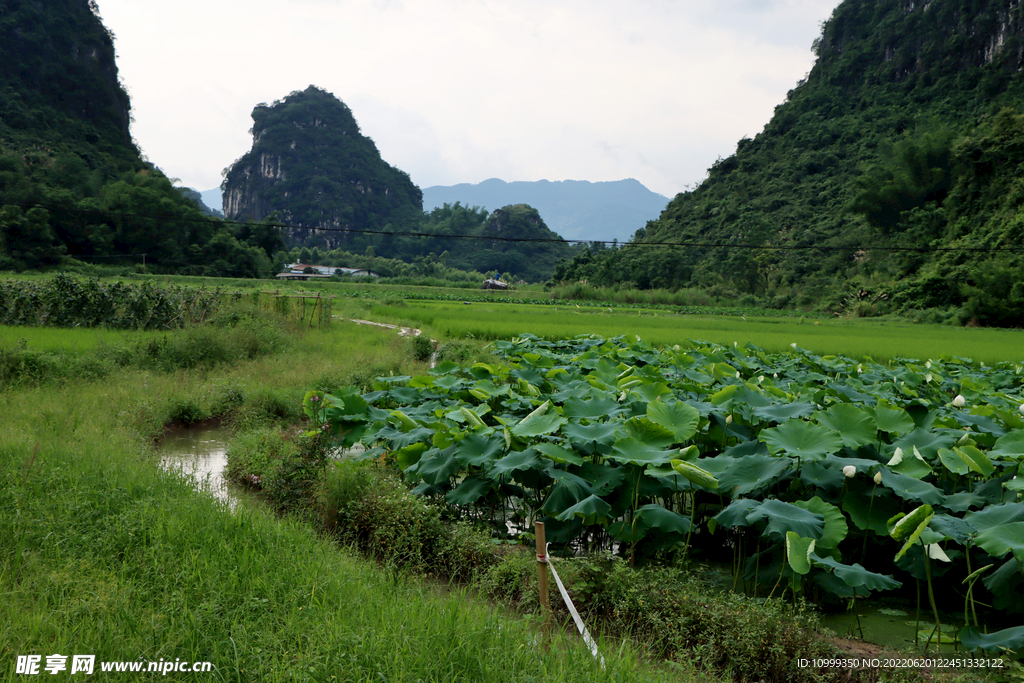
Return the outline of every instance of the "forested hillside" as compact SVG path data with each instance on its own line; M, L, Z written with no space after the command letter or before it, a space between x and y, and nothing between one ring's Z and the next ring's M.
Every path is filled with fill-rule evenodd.
M739 141L735 155L717 161L695 191L678 194L658 219L636 233L633 244L618 251L581 254L555 274L560 279L589 278L592 283L631 282L643 287L701 286L762 296L776 305L814 306L836 312L876 313L929 311L925 317L998 325L1024 325L1024 224L1019 213L1024 192L1020 171L1024 159L1024 18L1020 4L1006 0L931 1L847 0L837 8L813 47L818 59L806 80L797 84L759 135ZM680 247L644 247L668 241Z
M225 215L230 219L259 221L270 218L288 226L285 236L288 245L386 258L459 269L506 273L532 282L550 278L556 262L571 255L567 244L546 226L536 210L526 205L512 205L490 212L453 203L422 212L422 193L407 174L384 161L372 140L362 135L351 110L332 94L312 86L268 105L260 104L253 111L253 148L228 169L223 185ZM513 241L538 239L543 242Z
M144 162L129 133L130 101L118 78L112 37L100 20L96 3L89 0L0 0L0 267L21 270L56 265L71 255L90 263L145 265L156 270L246 276L269 274L271 264L266 251L236 239L224 224L209 221L154 165Z

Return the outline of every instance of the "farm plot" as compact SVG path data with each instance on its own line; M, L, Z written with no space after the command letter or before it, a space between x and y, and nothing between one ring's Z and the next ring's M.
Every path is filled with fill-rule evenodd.
M731 547L735 587L755 592L843 600L893 592L921 581L935 615L940 607L962 610L965 627L957 634L966 647L1021 647L1024 635L1022 626L982 636L976 604L992 605L988 619L1024 614L1024 507L1019 476L1024 455L1024 367L1008 363L984 369L958 359L880 364L814 354L798 347L787 353L768 353L756 347L692 342L661 349L644 342L589 336L554 342L529 335L495 343L505 362L462 367L445 362L423 376L380 378L374 392L308 393L304 407L320 428L333 430L345 444L360 441L371 447L364 457L389 456L416 483L416 493L436 497L465 516L492 523L498 530L528 528L533 519L544 519L550 541L568 551L583 552L611 548L644 562ZM927 639L949 638L937 620Z
M372 307L367 315L417 327L428 327L440 337L458 338L470 335L479 339L508 339L527 329L541 337L560 339L594 333L608 338L620 335L636 335L655 345L674 345L688 339L702 339L726 345L750 343L768 351L788 351L792 342L821 355L838 354L856 358L870 357L881 361L899 357L938 358L945 356L970 357L974 362L1024 361L1024 331L984 328L958 328L936 325L914 325L894 321L807 319L802 321L791 318L765 317L756 311L732 315L680 314L673 310L630 309L580 305L557 306L504 303L454 303L446 301L407 301L399 307L379 305Z

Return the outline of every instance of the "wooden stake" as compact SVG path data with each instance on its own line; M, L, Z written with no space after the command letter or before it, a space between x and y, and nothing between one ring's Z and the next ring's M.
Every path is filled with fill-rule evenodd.
M544 522L535 522L536 551L538 559L539 598L541 604L542 618L542 645L545 651L548 649L552 617L549 599L547 567L547 559Z

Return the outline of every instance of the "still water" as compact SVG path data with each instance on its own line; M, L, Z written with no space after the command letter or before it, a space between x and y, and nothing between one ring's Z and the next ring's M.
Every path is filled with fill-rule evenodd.
M227 464L226 450L230 437L230 429L221 425L173 429L164 436L159 445L161 456L161 466L168 470L180 472L192 478L199 489L208 491L216 497L227 502L233 507L239 499L239 495L234 486L229 486L223 475Z

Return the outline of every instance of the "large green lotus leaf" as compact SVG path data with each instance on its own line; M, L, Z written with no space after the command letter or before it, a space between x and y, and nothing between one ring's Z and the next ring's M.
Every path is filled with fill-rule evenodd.
M579 475L590 483L596 495L606 496L622 485L626 477L628 467L614 466L586 462L575 470Z
M486 435L478 433L470 433L457 444L454 453L454 457L463 467L476 466L483 466L492 462L500 456L504 449L504 441L502 437L497 435Z
M677 455L677 451L664 450L643 442L634 437L626 437L616 441L611 452L608 457L619 462L631 463L639 466L652 465L659 465L668 463Z
M647 415L650 420L669 430L674 435L676 443L681 443L692 438L696 433L700 417L699 411L695 408L680 401L670 402L664 402L660 398L647 404Z
M629 391L634 392L643 402L648 403L655 401L660 397L673 394L671 390L664 382L650 382L630 387Z
M553 408L540 415L529 415L522 420L510 429L513 436L525 439L532 437L554 433L567 423L567 419L556 413Z
M783 423L793 419L806 417L814 413L817 409L815 404L807 402L792 402L790 403L778 403L761 407L756 407L751 411L753 415L762 420L778 423Z
M782 480L782 475L794 469L795 463L791 458L759 455L750 455L736 460L730 467L717 477L720 490L728 494L731 498L742 497L754 492L770 487ZM698 465L704 461L698 461Z
M543 455L556 462L578 465L582 465L585 460L573 452L548 442L534 444L534 448Z
M904 434L914 430L915 426L913 418L903 409L897 408L875 407L873 412L878 429L888 433Z
M673 433L669 430L645 417L638 416L626 420L623 424L624 430L627 435L655 448L665 448L676 442Z
M597 420L603 417L614 417L625 410L610 394L595 391L592 400L584 401L577 398L569 398L563 405L563 413L566 417L579 419L584 418L592 420Z
M728 410L732 405L732 403L739 389L739 385L733 385L727 386L710 396L710 402L716 406L723 410Z
M929 525L929 530L937 533L947 539L951 540L960 545L964 545L976 532L974 528L962 519L943 514L935 514L932 519Z
M968 626L960 632L960 641L966 650L971 651L982 650L989 653L998 654L1009 651L1016 653L1024 649L1024 626L1011 627L989 634L983 634L975 627Z
M805 461L821 459L828 453L834 453L843 447L842 437L836 432L824 426L800 420L791 420L779 426L760 431L759 438L766 443L773 453L784 452Z
M821 537L824 526L824 516L776 499L768 499L748 513L747 520L750 524L766 519L768 523L763 534L783 540L787 531L792 531L800 536L817 539Z
M572 442L574 447L587 453L591 453L611 445L615 439L616 424L610 422L596 423L584 426L574 422L570 422L562 427L562 431Z
M863 482L851 480L848 484L842 503L842 509L848 514L850 519L859 530L869 530L880 536L888 536L887 520L902 511L903 505L900 500L893 497L886 489Z
M594 494L593 490L587 481L563 471L547 469L547 473L556 475L556 482L542 508L546 512L551 515L556 515Z
M744 527L750 526L751 522L748 522L748 516L753 510L761 505L761 503L752 499L736 498L728 506L709 521L709 529L714 533L714 527L721 526L728 528L739 526Z
M940 448L937 453L939 460L946 469L955 474L959 475L963 475L970 471L970 469L965 461L950 449Z
M893 491L897 495L905 500L933 505L938 505L943 502L944 497L940 490L931 484L908 476L892 472L882 467L881 472L882 485Z
M846 479L841 468L825 466L824 461L814 461L801 467L799 474L802 481L809 486L822 489L826 491L833 491L841 489Z
M422 455L429 448L428 444L420 442L412 444L393 452L397 463L400 469L405 470L418 463Z
M816 543L813 539L801 537L792 531L786 532L786 553L787 561L791 569L796 573L802 575L806 575L811 570L810 557L815 547Z
M396 450L404 448L414 443L423 442L430 442L436 430L425 427L418 427L407 432L404 432L396 428L386 427L376 434L375 439L383 439L387 441L392 450Z
M796 535L793 531L785 531L785 559L790 564L790 568L800 574L805 574L811 570L811 553L814 552L814 539L805 539L804 537Z
M855 449L867 444L875 443L878 438L878 431L875 421L868 412L856 406L842 402L815 414L815 418L818 422L840 434L843 443L847 448Z
M456 505L465 506L471 505L475 503L482 497L486 496L494 487L494 482L487 479L479 475L473 475L465 479L453 490L446 494L445 498L448 502Z
M487 471L487 475L493 479L521 470L533 470L543 468L543 462L534 448L530 448L525 451L515 451L495 462L491 468Z
M1015 522L1024 521L1024 503L1005 503L1003 504L990 505L981 510L970 512L964 515L964 521L979 531L983 531L997 527L1001 525Z
M462 368L459 364L452 361L444 361L428 371L431 375L448 375L457 372Z
M923 479L932 474L932 470L931 466L920 454L913 446L910 450L901 452L898 456L894 453L888 465L892 471L916 479Z
M893 442L894 446L900 447L906 455L904 457L910 457L915 446L926 460L931 460L935 458L940 448L951 448L957 439L952 434L934 431L927 429L919 428L902 436Z
M814 565L831 569L842 582L852 588L865 588L872 591L892 590L898 588L903 584L890 576L868 571L859 564L847 565L839 562L830 557L820 557L816 553L811 555L811 560Z
M584 524L600 523L607 520L611 506L606 502L596 495L592 495L567 509L554 517L558 521L568 521L575 517L583 518Z
M987 503L986 499L976 493L964 491L946 497L941 506L954 512L965 512L971 507L982 507Z
M432 449L419 460L416 471L426 483L435 486L444 484L462 468L452 454L454 447L443 450Z
M643 530L645 534L653 528L665 533L686 534L690 529L691 523L689 518L668 510L661 505L649 504L643 506L637 510L638 522L638 530Z
M995 443L994 447L989 453L989 458L1001 459L1020 460L1024 459L1024 430L1015 430L999 438Z
M968 466L973 471L985 477L990 477L996 470L987 455L975 447L970 445L966 445L962 447L954 447L954 451Z
M816 496L806 501L797 501L793 505L824 516L824 526L821 536L816 539L817 547L825 550L835 548L848 535L848 527L845 517L837 507Z
M996 569L982 579L983 584L993 594L992 605L994 609L1018 614L1024 611L1024 575L1021 571L1020 564L1016 558L1010 557Z
M1024 562L1024 522L1011 522L979 532L974 539L975 544L994 557L1000 558L1011 552L1019 562Z

